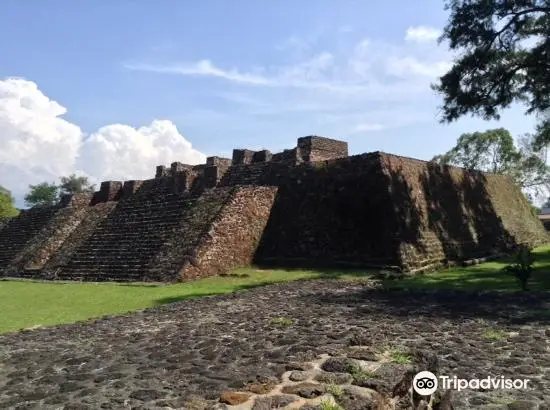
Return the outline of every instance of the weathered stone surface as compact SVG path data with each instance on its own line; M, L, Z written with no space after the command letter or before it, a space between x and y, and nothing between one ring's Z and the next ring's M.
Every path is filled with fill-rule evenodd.
M537 402L526 400L518 400L508 404L508 409L511 410L535 410L539 408Z
M264 397L256 399L253 406L252 405L252 410L267 410L284 408L297 400L296 396L284 395L273 395L275 396Z
M322 364L321 368L327 372L344 373L352 371L355 366L359 366L358 362L352 359L344 357L331 357Z
M329 384L344 384L351 383L353 379L352 375L348 373L323 372L322 372L316 375L313 379L319 382Z
M346 142L313 136L298 139L296 147L273 155L268 151L235 150L233 160L210 156L205 164L191 166L174 161L169 169L159 165L154 179L142 181L103 181L98 192L67 197L54 207L28 210L2 224L0 231L0 268L4 276L41 277L52 279L141 281L177 281L218 274L256 261L263 264L378 267L391 271L414 271L434 269L450 261L474 261L509 251L519 242L535 245L547 242L549 238L540 221L532 214L520 191L505 177L464 170L378 152L349 156ZM102 207L110 203L112 213ZM356 345L369 344L365 338Z
M310 376L311 375L307 372L301 371L291 371L293 372L289 375L289 379L292 381L303 381L309 378Z
M384 405L387 401L388 405L390 400L386 400L381 394L354 386L344 388L343 393L336 398L337 403L347 410L370 410L378 408L390 408Z
M195 409L188 403L195 394L196 409L214 408L222 391L237 390L246 393L249 385L278 384L287 367L299 367L312 371L310 363L293 366L292 362L317 362L329 349L340 353L349 347L347 338L339 337L344 333L351 334L359 325L370 337L368 349L380 351L391 345L411 354L411 367L438 368L441 375L470 375L516 377L514 367L523 363L533 365L538 373L529 377L533 382L533 390L508 390L506 404L499 403L494 391L487 392L466 390L453 394L451 401L456 410L499 408L517 400L533 402L540 406L550 398L550 382L546 374L548 353L534 347L541 345L548 348L546 313L550 304L550 296L544 292L526 295L489 292L481 297L475 293L444 291L386 291L367 282L302 281L295 283L279 284L238 293L184 301L139 312L68 325L63 325L10 334L0 335L0 408L14 408L20 405L38 408L60 407L66 404L106 408L140 407L160 408L165 407ZM520 333L525 345L511 336L498 345L482 336L488 329L497 329L512 335ZM269 326L269 317L290 317L296 319L291 330ZM283 351L281 363L272 363L266 358L271 351ZM290 331L293 343L281 345L277 342ZM217 349L218 354L206 359L203 352ZM403 402L413 377L404 386ZM160 397L150 401L143 401L148 395ZM137 399L129 396L139 390ZM387 374L395 380L397 372ZM387 369L395 364L386 363Z
M341 353L346 356L353 359L365 361L378 361L378 356L376 352L371 349L365 348L353 347L342 349ZM362 341L356 338L354 342L360 342ZM362 343L357 343L360 344Z
M251 397L251 393L241 392L228 391L226 392L222 392L220 396L220 401L223 403L231 405L236 405L241 404L247 401Z
M311 363L303 362L291 362L285 364L285 369L288 371L296 370L301 371L306 371L310 370L314 367Z
M272 383L260 383L252 384L248 386L247 390L255 394L260 394L258 395L266 394L273 390L276 384L275 382L270 382Z
M283 387L282 392L288 394L293 394L308 399L316 398L322 395L326 392L326 385L307 382L305 383L300 383L295 385L285 386Z

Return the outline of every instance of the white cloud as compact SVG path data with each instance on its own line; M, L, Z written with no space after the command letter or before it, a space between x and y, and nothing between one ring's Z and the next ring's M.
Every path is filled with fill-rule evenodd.
M388 73L401 77L409 77L412 75L424 76L433 78L442 75L450 69L452 65L449 61L434 61L430 62L428 61L424 62L412 57L396 58L388 59L387 66Z
M10 78L0 83L0 164L10 165L24 168L35 167L41 167L54 174L63 174L74 167L74 161L78 153L81 140L81 131L79 127L61 118L67 110L56 102L51 100L40 91L35 83L16 78Z
M223 78L232 82L255 85L270 85L270 81L260 75L244 73L239 73L236 69L226 70L221 69L213 65L211 61L207 60L202 60L195 63L190 63L170 65L163 66L146 64L126 64L125 67L132 70L153 72L163 74L177 74L187 76L206 76Z
M415 26L408 28L406 33L405 40L410 42L425 43L432 42L436 40L442 34L441 30L432 27L424 26Z
M87 174L92 175L100 180L117 179L148 179L152 177L156 165L168 165L172 162L177 161L189 164L203 163L206 159L205 155L192 148L191 143L182 137L175 125L169 121L161 121L155 120L148 126L144 126L136 129L127 125L117 124L105 126L90 135L83 144L78 164Z
M419 85L429 91L429 80L415 79L415 77L437 77L450 67L447 52L441 53L435 48L424 48L412 51L406 47L371 38L363 38L350 47L328 51L324 49L313 50L309 41L310 49L307 56L302 55L290 64L257 67L253 70L234 67L226 68L218 66L209 59L201 60L197 62L185 62L165 64L145 63L128 63L124 65L129 70L189 76L215 77L237 85L267 89L280 88L326 92L333 94L368 94L373 95L381 93L388 96L405 95L418 92ZM439 31L425 26L409 27L406 37L409 41L425 42L438 36ZM291 37L292 43L299 43L299 38ZM394 78L388 81L388 75ZM403 81L395 78L400 77Z
M355 126L352 131L354 133L362 133L369 132L378 131L382 130L386 128L384 125L377 123L362 123Z
M16 78L8 78L0 81L0 184L11 190L19 200L22 194L27 191L28 185L44 181L55 182L59 177L73 172L88 175L94 182L106 179L145 179L153 177L156 165L177 161L195 164L204 162L206 156L195 150L170 121L154 121L148 126L137 128L119 124L105 126L88 136L76 125L62 118L67 111L65 107L47 97L34 82Z

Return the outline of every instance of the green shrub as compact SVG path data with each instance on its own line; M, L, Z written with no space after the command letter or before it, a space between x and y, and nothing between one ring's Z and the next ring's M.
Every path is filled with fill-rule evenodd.
M506 337L506 333L498 330L488 330L483 333L483 338L488 339L486 340L497 341L504 340Z
M325 400L321 402L319 407L320 407L321 410L344 410L342 407L337 404L333 403L332 402L328 400Z
M276 317L278 318L274 318L270 319L269 323L272 325L283 327L287 327L293 324L294 322L291 318L283 317Z
M327 391L329 393L336 398L338 398L344 394L343 388L336 384L332 383L328 386Z
M531 275L534 261L534 257L530 247L522 243L518 248L516 255L516 263L506 266L504 269L515 276L522 290L524 291L528 290L528 282Z

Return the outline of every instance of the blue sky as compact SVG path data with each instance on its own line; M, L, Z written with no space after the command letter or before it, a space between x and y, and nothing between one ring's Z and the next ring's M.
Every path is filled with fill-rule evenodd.
M342 0L259 1L241 0L172 1L125 0L72 1L50 0L46 2L5 0L0 15L0 81L14 76L37 86L32 92L21 81L4 92L4 101L18 100L17 114L9 103L4 103L4 116L0 111L0 130L11 137L0 139L6 149L0 182L19 193L19 185L54 177L61 172L77 170L97 178L144 178L145 168L132 168L142 157L151 178L155 169L149 168L154 160L191 160L202 161L204 155L230 155L233 148L269 149L275 152L295 145L296 138L313 134L348 140L352 154L378 150L425 159L450 149L460 134L503 125L516 135L531 131L535 121L524 116L522 106L506 111L499 123L466 118L448 126L437 123L439 99L428 87L453 61L444 44L439 47L434 39L448 18L440 0L377 2ZM33 130L17 128L22 121L9 120L16 115L20 118L33 118ZM21 102L45 99L63 108L53 111L44 105ZM25 152L30 146L42 147L43 157ZM55 143L43 141L47 132L57 134ZM120 150L131 152L118 165L106 166L126 154ZM182 154L190 145L200 153ZM161 150L163 154L151 155L145 149ZM154 120L164 120L163 126L153 126ZM43 108L35 117L34 106ZM152 143L159 132L164 136Z

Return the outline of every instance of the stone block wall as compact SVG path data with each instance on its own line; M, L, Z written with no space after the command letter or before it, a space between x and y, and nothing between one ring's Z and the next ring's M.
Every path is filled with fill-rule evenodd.
M298 148L301 159L306 162L314 162L339 158L343 158L348 156L348 146L347 142L315 136L310 136L306 137L298 138Z
M141 186L143 182L143 181L136 180L133 180L129 181L125 181L123 185L121 194L121 198L129 198L133 196L138 190Z
M44 229L59 212L60 207L40 207L22 211L18 216L10 219L1 231L0 238L0 274L4 274L18 254L23 251L30 241Z
M406 271L434 269L448 262L459 261L492 255L508 251L517 243L526 242L533 246L548 242L548 236L535 216L530 212L528 204L520 190L507 177L470 171L453 167L441 167L435 164L386 154L381 154L381 165L388 178L393 210L397 224L396 239L399 244L399 265Z
M95 193L91 201L90 205L94 205L98 203L113 201L118 201L122 194L123 181L105 181L101 183L100 190Z
M139 181L105 181L98 192L64 197L58 206L28 210L0 225L0 270L14 276L26 273L57 279L138 281L175 281L211 275L251 263L285 266L341 266L394 269L410 272L434 268L448 262L480 257L507 250L522 242L534 245L550 242L541 222L534 216L519 189L506 177L472 172L377 152L349 157L346 142L311 136L298 139L296 148L273 154L269 151L235 150L232 159L210 156L204 164L191 166L177 162L157 168L154 179Z
M61 279L72 279L98 281L112 280L131 281L147 280L147 264L170 236L179 223L185 210L185 196L171 193L170 182L162 179L155 179L143 183L134 196L118 202L112 211L99 221L91 235L72 251L72 254L67 264L57 269L57 277Z
M56 251L50 253L48 258L44 261L41 267L42 268L41 277L50 279L55 278L58 270L67 265L69 261L73 256L76 250L86 242L95 231L100 223L111 213L117 204L116 202L112 202L100 203L87 209L78 211L84 211L79 223L66 235L63 241L56 243Z
M256 250L270 214L277 191L277 187L238 187L231 190L231 194L223 207L209 224L208 231L203 232L193 251L193 258L185 261L178 275L178 280L187 280L202 277L216 275L238 267L249 266L253 261Z
M63 244L67 238L78 226L88 210L85 208L75 208L68 207L59 210L42 229L33 236L10 262L10 266L3 272L7 275L18 276L22 271L41 269L44 265L59 249Z
M83 208L89 206L92 201L94 197L94 193L80 193L78 194L63 195L60 201L60 207Z
M235 165L248 164L252 163L255 152L251 150L245 149L234 149L233 152L232 161L232 165Z
M3 227L7 225L11 218L0 218L0 232L3 228Z
M258 264L310 266L339 266L394 267L397 263L397 244L394 240L395 222L391 217L390 200L386 179L381 170L379 153L375 153L292 167L272 167L267 178L271 184L280 186L255 259Z
M205 190L202 194L189 197L183 200L180 205L181 212L169 235L148 262L146 267L147 275L147 280L158 281L178 281L180 271L187 261L196 264L197 246L202 236L210 230L212 222L225 205L229 199L233 188L222 188L218 189Z

